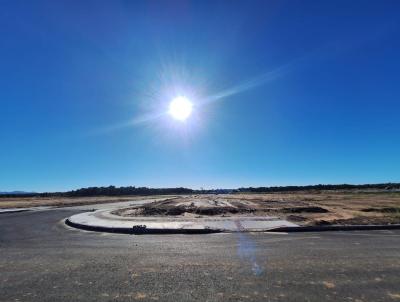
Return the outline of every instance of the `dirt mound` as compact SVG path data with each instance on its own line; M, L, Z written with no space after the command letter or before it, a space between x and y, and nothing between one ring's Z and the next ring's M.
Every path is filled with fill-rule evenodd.
M177 198L179 199L172 199L164 201L156 202L139 206L115 211L114 214L122 216L178 216L187 214L204 215L208 216L232 214L253 213L255 209L245 204L237 204L223 203L212 200L205 200L197 199L195 202L191 199Z
M361 210L361 211L366 212L371 212L388 213L400 213L400 207L384 207L382 208L366 208Z
M290 215L286 217L288 218L287 219L294 222L303 222L307 220L308 219L302 216L296 215Z
M176 196L148 204L119 210L115 213L122 216L163 216L177 217L181 216L202 217L235 216L270 216L288 220L301 225L360 224L364 225L375 224L400 223L400 192L392 193L334 192L325 192L313 193L307 192L259 194L239 194L219 195L211 194Z
M284 208L283 207L282 212L287 213L326 213L330 212L328 210L321 207L315 206L307 206L305 207L294 207Z
M182 215L186 213L201 215L214 215L231 214L246 213L253 212L253 209L241 209L233 207L197 207L185 206L181 205L179 206L175 206L160 208L162 207L150 206L143 206L139 208L133 209L135 211L131 211L132 214L139 216L174 216Z

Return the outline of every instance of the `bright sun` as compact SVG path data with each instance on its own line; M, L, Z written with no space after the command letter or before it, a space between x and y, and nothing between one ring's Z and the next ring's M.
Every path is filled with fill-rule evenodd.
M169 114L174 118L178 120L183 121L187 119L190 115L191 114L193 105L187 98L183 96L180 96L175 98L170 102L169 107Z

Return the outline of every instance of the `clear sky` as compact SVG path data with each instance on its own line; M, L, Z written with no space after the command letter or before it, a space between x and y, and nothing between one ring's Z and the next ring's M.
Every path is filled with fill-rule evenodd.
M313 184L322 183L374 183L400 180L400 1L394 1L69 1L13 1L0 1L0 190L57 191L89 186L128 185L159 187L182 186L196 188ZM185 121L174 120L167 112L169 103L175 96L185 96L193 102L193 114Z

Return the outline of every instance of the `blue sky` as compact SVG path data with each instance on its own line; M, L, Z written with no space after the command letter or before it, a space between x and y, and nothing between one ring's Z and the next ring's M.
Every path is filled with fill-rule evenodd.
M400 3L396 1L100 1L1 1L0 6L0 190L58 191L90 186L125 185L160 187L182 186L200 188L329 183L370 183L400 181L400 84ZM169 102L176 95L185 95L194 102L193 114L183 123L166 114Z

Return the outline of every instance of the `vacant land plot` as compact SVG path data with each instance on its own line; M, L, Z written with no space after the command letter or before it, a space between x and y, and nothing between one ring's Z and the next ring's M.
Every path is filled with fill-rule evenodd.
M11 208L21 208L43 206L50 206L63 207L85 205L107 203L116 202L131 201L145 199L150 199L156 197L164 197L159 195L157 196L108 196L86 197L21 197L4 197L0 198L0 209Z
M254 194L206 195L181 196L144 205L116 211L116 214L124 216L134 216L187 215L200 217L205 216L230 216L251 215L262 216L268 215L277 216L302 225L357 224L387 224L400 223L400 192L372 191L373 192L349 191L310 191L306 192L284 193Z
M143 216L178 215L201 216L231 216L250 215L263 216L267 215L280 217L301 225L358 224L387 224L400 223L400 192L392 191L366 191L351 190L347 191L310 191L279 193L239 194L213 195L169 196L117 196L111 197L107 196L71 198L65 197L49 197L45 198L35 197L24 197L0 198L0 208L17 208L39 206L53 206L62 207L147 199L158 197L164 197L168 199L140 206L118 211L117 214L125 216Z

